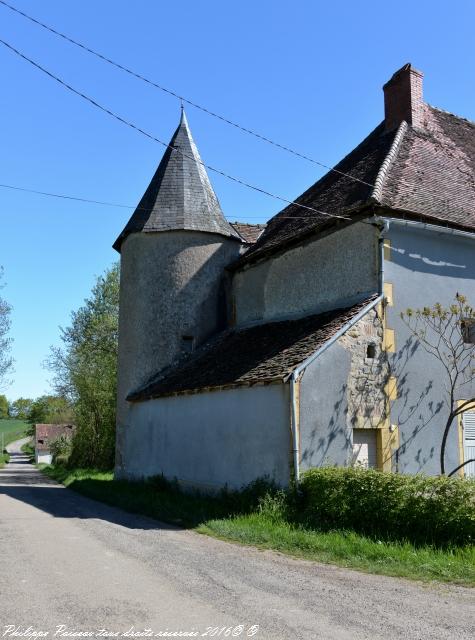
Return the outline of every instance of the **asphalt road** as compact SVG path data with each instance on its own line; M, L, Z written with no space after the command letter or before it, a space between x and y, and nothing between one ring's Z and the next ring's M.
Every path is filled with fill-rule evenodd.
M72 638L74 632L94 634L102 628L121 637L157 637L165 631L198 632L198 638L210 628L232 627L236 637L288 639L428 639L473 640L475 633L475 590L456 587L422 585L404 580L375 576L294 559L278 554L226 543L129 514L83 497L47 479L28 463L14 442L12 461L0 474L0 638L31 638L33 632L48 632L48 638Z

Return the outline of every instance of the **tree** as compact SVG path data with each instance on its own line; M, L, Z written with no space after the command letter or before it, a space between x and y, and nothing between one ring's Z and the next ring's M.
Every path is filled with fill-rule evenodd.
M73 422L73 408L69 399L64 397L51 395L44 395L32 401L27 413L26 418L30 425L26 432L28 436L35 437L35 424L60 424Z
M11 339L8 334L11 324L10 315L11 311L11 307L0 295L0 388L7 382L6 378L13 366L13 361L10 355ZM3 270L0 266L0 290L2 287Z
M467 302L466 297L457 293L453 304L446 308L437 302L434 306L416 310L408 309L400 316L413 335L427 352L441 364L444 375L444 383L449 413L444 427L440 453L440 474L445 475L445 456L448 436L455 419L475 404L472 386L468 386L475 381L475 311ZM470 458L447 474L450 476L466 465L475 460ZM467 388L471 397L460 402L459 398L467 393Z
M0 395L0 419L5 419L9 418L9 404L7 399L5 395Z
M25 421L29 419L29 416L33 402L33 399L23 398L19 398L11 403L9 411L11 417L16 419Z
M73 408L69 399L63 396L45 395L38 398L32 402L27 414L27 420L31 425L41 423L54 424L71 423L73 419Z
M76 311L71 314L71 326L61 330L62 346L51 349L48 365L54 374L53 384L57 393L69 398L74 406L74 422L76 427L70 460L73 465L111 468L114 464L117 367L119 292L119 266L115 265L98 278L89 298L85 300L85 304Z

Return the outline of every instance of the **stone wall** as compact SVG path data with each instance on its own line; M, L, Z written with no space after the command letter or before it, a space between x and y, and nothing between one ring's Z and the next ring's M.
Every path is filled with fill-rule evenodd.
M386 446L385 440L390 436L386 418L387 406L386 385L389 373L383 338L383 324L376 309L372 309L354 326L309 365L303 374L300 384L300 402L299 406L301 465L301 470L326 465L347 465L352 463L352 432L354 428L378 428L378 447ZM379 467L388 469L390 461L386 465L382 450L378 453ZM367 357L368 345L374 346L374 358Z
M342 336L338 341L350 354L350 367L347 385L347 398L348 402L347 425L352 428L377 428L385 421L387 412L385 387L389 377L389 368L387 354L383 347L383 323L376 310L372 309L353 327ZM368 348L373 349L373 353L368 354Z

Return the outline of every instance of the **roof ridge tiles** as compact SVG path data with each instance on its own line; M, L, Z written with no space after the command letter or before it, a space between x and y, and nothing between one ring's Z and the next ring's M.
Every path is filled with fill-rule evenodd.
M403 120L399 126L390 148L379 170L374 183L374 188L370 196L370 200L373 200L378 203L381 203L383 188L390 168L397 156L403 139L408 129L408 125L406 121Z

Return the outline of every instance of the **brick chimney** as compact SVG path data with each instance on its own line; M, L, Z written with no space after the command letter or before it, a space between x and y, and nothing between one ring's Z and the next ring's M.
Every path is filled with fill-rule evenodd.
M423 74L419 71L415 69L408 63L399 70L395 72L391 79L383 86L384 95L385 117L385 127L386 131L394 130L404 120L409 124L417 128L423 127L424 111L425 113L423 98Z

